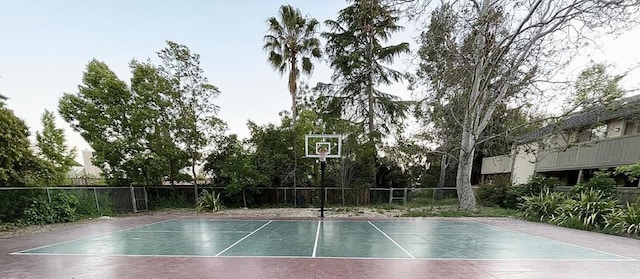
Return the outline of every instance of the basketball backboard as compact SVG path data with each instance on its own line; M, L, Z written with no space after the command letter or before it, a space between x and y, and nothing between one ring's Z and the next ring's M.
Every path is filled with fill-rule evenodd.
M326 158L341 158L341 147L342 139L341 135L329 134L311 134L309 135L305 135L305 157L312 158L320 158L319 151L324 150L328 151Z

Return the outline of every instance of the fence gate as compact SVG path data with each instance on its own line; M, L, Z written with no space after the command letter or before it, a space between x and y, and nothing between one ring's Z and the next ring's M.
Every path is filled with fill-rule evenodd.
M143 211L147 211L148 209L148 198L147 194L146 187L136 187L130 186L133 211L134 212Z

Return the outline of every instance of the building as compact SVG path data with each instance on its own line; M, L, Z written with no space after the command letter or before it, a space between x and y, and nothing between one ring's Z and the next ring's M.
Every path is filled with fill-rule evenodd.
M519 137L514 144L511 153L507 155L484 158L482 162L481 172L483 181L497 175L509 176L513 184L520 184L525 183L535 174L558 178L566 186L571 186L589 179L595 171L602 169L612 169L619 166L633 164L640 161L640 95L617 100L611 104L592 107L570 115L557 123L549 125ZM640 187L639 181L631 182L625 177L618 176L615 180L621 185L635 187Z

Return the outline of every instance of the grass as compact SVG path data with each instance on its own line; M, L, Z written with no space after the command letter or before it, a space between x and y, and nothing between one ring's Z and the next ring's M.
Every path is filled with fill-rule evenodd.
M426 207L407 209L400 217L510 217L517 216L517 210L489 207L480 207L475 211L467 211L458 209L458 205L454 206L446 206Z

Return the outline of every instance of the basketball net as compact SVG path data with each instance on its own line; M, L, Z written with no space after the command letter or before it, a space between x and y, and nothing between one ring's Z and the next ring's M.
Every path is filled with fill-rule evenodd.
M320 162L326 162L326 159L329 152L328 150L318 150L318 153L317 151L319 158Z

